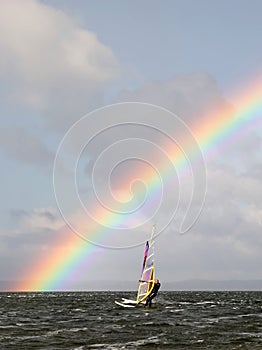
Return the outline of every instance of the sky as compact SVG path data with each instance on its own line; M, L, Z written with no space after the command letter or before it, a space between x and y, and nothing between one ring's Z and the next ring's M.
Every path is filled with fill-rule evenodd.
M186 280L261 280L262 210L261 202L262 136L262 49L260 42L262 4L260 0L209 1L205 0L144 1L2 0L0 4L0 157L1 161L0 246L0 290L89 290L98 286L103 289L124 289L134 283L135 290L141 267L145 240L150 236L152 225L156 223L157 230L155 258L156 272L162 284Z

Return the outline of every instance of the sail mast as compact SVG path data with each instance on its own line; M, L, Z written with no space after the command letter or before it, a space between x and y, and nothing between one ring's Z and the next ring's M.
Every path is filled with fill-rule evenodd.
M143 266L142 264L141 282L139 283L137 295L137 303L138 303L145 300L152 290L154 283L155 276L154 261L154 238L156 227L155 223L152 228L151 237L150 235L150 240L146 242L146 245L144 253Z

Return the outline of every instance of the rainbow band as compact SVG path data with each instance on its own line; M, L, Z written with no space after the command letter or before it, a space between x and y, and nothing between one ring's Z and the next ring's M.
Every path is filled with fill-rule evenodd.
M83 240L69 230L65 230L58 235L52 245L48 250L43 252L37 262L27 270L22 278L23 282L18 283L11 289L21 291L36 291L59 290L68 289L70 282L70 276L74 275L79 271L83 270L78 268L84 265L86 274L88 268L93 261L97 252L97 248ZM235 97L236 104L239 108L236 110L229 106L212 111L202 118L198 119L197 123L190 126L191 130L198 142L207 160L213 157L224 147L242 137L246 134L245 128L261 126L262 114L262 84L260 80L256 83L251 85L246 89ZM115 222L122 221L120 217L112 213L98 213L102 222ZM182 171L186 164L181 159L177 159L174 151L174 163L178 171ZM102 233L100 228L99 232L96 227L90 227L90 239ZM156 181L149 182L149 187L157 187Z

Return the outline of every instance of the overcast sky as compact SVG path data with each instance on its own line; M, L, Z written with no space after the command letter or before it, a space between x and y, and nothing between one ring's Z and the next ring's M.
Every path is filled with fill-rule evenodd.
M0 141L1 149L0 280L11 281L26 280L25 273L40 260L48 262L51 248L60 253L56 237L60 238L63 247L63 232L68 232L71 227L83 245L92 250L92 258L88 255L66 273L62 284L66 288L91 289L90 280L113 281L132 280L135 286L140 273L143 248L141 244L150 233L152 224L156 222L159 235L156 242L156 271L162 282L192 279L261 279L262 215L261 197L262 153L261 119L253 125L251 120L245 132L215 151L212 158L201 145L201 139L193 138L194 127L205 118L217 118L211 111L229 108L237 110L239 101L233 97L235 91L243 90L262 74L261 20L262 4L260 0L139 1L1 0L0 5L0 104L1 118ZM65 266L69 259L66 255L62 258Z

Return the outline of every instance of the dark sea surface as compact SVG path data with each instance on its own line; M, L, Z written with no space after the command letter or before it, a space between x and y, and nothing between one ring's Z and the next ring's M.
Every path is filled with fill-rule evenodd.
M134 299L135 292L55 292L53 293L0 293L0 349L6 350L11 349L21 350L40 349L205 349L262 349L262 292L160 292L152 309L142 307L132 308L121 308L115 304L114 300L119 300L123 297Z

